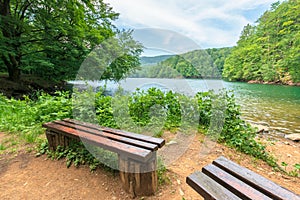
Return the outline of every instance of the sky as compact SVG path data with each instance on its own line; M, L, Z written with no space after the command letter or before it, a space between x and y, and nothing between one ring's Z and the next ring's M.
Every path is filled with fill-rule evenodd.
M234 46L239 38L241 32L244 26L248 24L252 24L277 0L105 0L105 2L112 6L114 11L120 13L119 19L113 22L120 29L132 29L137 32L132 35L147 48L145 55L150 54L155 54L155 50L168 53L180 53L188 50L225 47ZM166 45L167 39L170 43L170 37L173 44L179 43L175 49L170 48L171 43ZM187 43L191 45L191 49L186 48ZM160 42L166 42L162 45L156 45ZM185 47L178 51L183 44Z

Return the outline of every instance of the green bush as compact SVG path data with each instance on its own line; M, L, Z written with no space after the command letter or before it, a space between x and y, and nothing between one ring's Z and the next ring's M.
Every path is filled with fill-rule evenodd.
M32 100L26 95L23 100L8 99L0 94L0 131L19 134L26 142L31 143L35 142L38 136L44 133L42 126L43 123L55 120L64 118L71 117L72 111L71 106L71 102L68 92L57 92L55 96L43 93L38 94L38 100Z
M217 94L211 91L207 92L199 92L194 97L190 97L175 93L171 91L167 92L163 92L156 88L151 88L147 91L138 90L131 94L122 95L114 97L104 96L102 92L94 93L93 91L79 92L74 92L71 97L68 92L58 92L53 96L43 93L38 94L37 100L32 100L27 97L23 100L8 99L0 94L0 131L3 131L20 134L27 142L35 142L37 137L45 131L41 128L43 123L59 119L76 117L74 118L89 122L96 122L103 126L126 129L136 132L154 131L156 136L161 136L164 130L181 129L198 129L220 142L237 149L242 152L267 161L272 166L276 165L274 159L265 151L265 147L255 140L256 133L241 117L240 107L235 102L235 98L230 92L222 91Z

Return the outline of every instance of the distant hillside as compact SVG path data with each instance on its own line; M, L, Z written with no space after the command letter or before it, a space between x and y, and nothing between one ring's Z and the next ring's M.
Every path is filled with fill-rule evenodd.
M173 56L174 55L162 55L158 56L154 56L152 57L144 56L140 57L141 66L142 65L153 65L158 63L169 58Z
M167 55L152 57L142 57L141 60L142 65L141 70L130 76L131 77L137 77L160 78L176 78L180 77L191 78L220 78L222 73L224 62L226 57L230 54L231 48L226 47L224 48L217 48L202 50L196 50L192 51L179 55Z

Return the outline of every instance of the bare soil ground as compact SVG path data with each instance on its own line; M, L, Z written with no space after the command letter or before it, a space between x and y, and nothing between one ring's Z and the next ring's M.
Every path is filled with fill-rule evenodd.
M103 200L118 199L131 199L131 197L122 189L118 175L100 168L91 173L87 166L82 166L78 168L72 166L67 168L64 160L54 161L45 156L35 157L34 153L29 153L23 150L18 153L0 154L0 199L4 200L17 199L99 199ZM203 139L203 135L197 135L185 153L177 160L167 167L169 180L166 184L160 186L156 194L150 197L138 197L135 199L143 199L152 200L157 199L166 200L170 200L195 199L201 199L203 198L185 183L185 178L190 174L208 164L218 157L222 155L266 177L286 188L300 195L300 178L291 177L279 172L273 171L271 167L261 161L235 151L225 146L218 144L204 157L199 154ZM287 170L293 170L292 165L300 162L300 144L282 139L271 141L263 139L268 147L267 149L279 158L279 164L283 161L288 163ZM0 133L0 141L7 137L2 133Z

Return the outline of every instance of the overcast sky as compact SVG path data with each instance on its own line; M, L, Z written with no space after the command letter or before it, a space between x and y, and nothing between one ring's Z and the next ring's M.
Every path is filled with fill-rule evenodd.
M105 0L105 2L110 4L116 12L120 13L120 16L118 20L113 23L120 29L124 28L126 29L143 30L156 29L172 31L190 39L196 43L199 47L204 48L221 47L234 46L236 43L244 26L249 23L252 24L277 0ZM147 31L142 34L137 34L147 36Z

